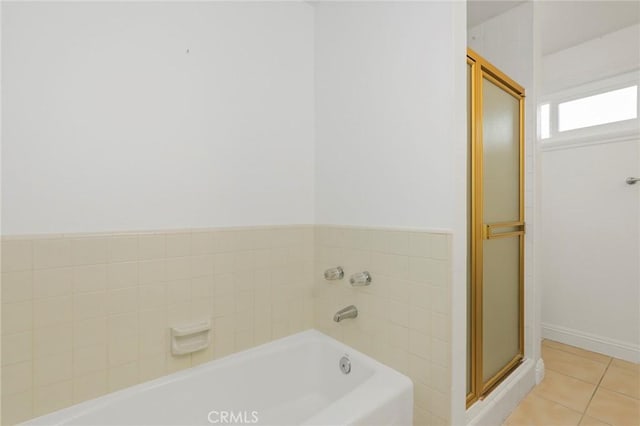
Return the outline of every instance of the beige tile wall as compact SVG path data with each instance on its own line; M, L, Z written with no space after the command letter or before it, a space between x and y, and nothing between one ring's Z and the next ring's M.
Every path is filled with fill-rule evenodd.
M313 319L312 285L314 232L311 226L278 227L98 235L51 235L44 237L4 237L2 243L2 425L10 424L36 416L286 335L312 327ZM174 357L169 354L168 326L210 317L213 325L212 348L192 355Z
M10 424L253 346L312 326L366 353L410 376L415 386L415 425L448 424L450 376L450 237L447 233L320 226L277 227L99 235L52 235L44 237L5 237L2 241L2 424ZM174 357L168 352L168 326L210 317L213 328L211 349L188 356ZM348 274L368 269L374 278L370 287L353 289L348 285ZM332 321L333 313L352 303L359 308L359 318L337 324ZM344 267L347 277L338 283L323 280L324 268L337 265Z
M317 226L315 239L316 263L314 290L315 309L313 322L316 328L336 338L408 375L414 381L414 425L449 425L450 394L450 236L446 233L322 226ZM332 320L335 311L352 304L360 310L358 318L337 323ZM349 275L367 269L372 276L371 286L354 288L348 282ZM324 281L323 274L325 268L342 265L346 277L340 281Z

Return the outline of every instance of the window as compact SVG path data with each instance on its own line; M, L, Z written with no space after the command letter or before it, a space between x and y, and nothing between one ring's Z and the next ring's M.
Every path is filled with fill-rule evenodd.
M637 98L638 86L637 85L611 91L558 104L558 131L560 132L637 118Z
M550 104L543 104L540 108L540 116L541 126L540 135L542 139L546 139L550 137Z
M612 134L620 132L638 131L640 127L640 121L638 115L639 85L637 72L629 74L575 88L565 92L549 96L546 101L539 105L539 138L546 141L585 139L600 137L604 134Z

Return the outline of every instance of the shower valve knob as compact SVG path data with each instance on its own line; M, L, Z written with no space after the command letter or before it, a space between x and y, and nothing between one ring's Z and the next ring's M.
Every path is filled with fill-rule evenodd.
M368 271L364 271L362 272L356 273L350 276L350 284L353 286L369 286L372 280L370 273Z
M344 277L344 273L343 269L339 266L337 267L336 267L325 270L324 274L324 278L327 280L339 280L343 278Z

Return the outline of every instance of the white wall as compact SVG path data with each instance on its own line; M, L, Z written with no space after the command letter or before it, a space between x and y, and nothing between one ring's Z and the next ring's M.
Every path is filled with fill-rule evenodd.
M5 70L3 84L11 89L2 99L11 109L2 116L11 126L4 131L5 145L3 175L5 234L313 222L317 223L384 227L445 228L453 231L452 282L453 369L453 424L464 423L464 346L466 318L466 209L465 2L320 3L257 3L29 4L5 5Z
M534 73L533 66L533 4L528 2L497 16L469 29L467 34L468 46L487 59L517 82L525 87L527 98L532 95Z
M444 3L328 3L316 5L316 123L317 135L316 158L316 219L318 223L375 226L451 228L454 224L454 153L458 142L452 126L454 79L451 74L454 60L463 61L465 57L453 48L454 36L450 19L442 19L451 14L452 5Z
M467 184L465 7L465 2L324 2L315 4L316 10L316 223L401 228L445 228L452 231L451 314L451 424L463 424L465 411L466 264L466 198Z
M541 94L549 94L561 90L637 69L640 62L640 49L638 45L640 38L640 23L561 51L545 56L542 61Z
M537 160L536 139L536 120L537 70L539 66L539 36L536 24L536 6L534 2L527 2L467 30L468 46L525 88L525 221L526 225L525 246L525 325L524 329L525 345L525 357L534 361L523 364L523 368L531 368L531 371L514 374L483 401L478 402L470 412L469 416L475 424L500 424L534 383L535 375L533 370L540 357L540 328L539 287L537 283L536 269L537 233L536 201L535 197ZM514 392L503 392L507 387L515 389Z
M534 4L529 2L510 10L468 30L468 46L485 58L525 88L525 219L527 231L525 238L525 299L533 299L535 287L534 276L534 241L536 222L534 212L534 197L535 177L534 172L536 152L536 79L535 70L537 66L536 57L537 41L534 36ZM535 359L539 356L538 347L532 338L535 333L532 315L526 323L525 331L526 341L525 355ZM526 314L534 314L533 305L531 305Z
M2 202L2 187L1 183L2 169L2 137L0 137L0 234L1 237L2 221L2 210L1 206ZM4 317L2 310L2 263L1 261L4 255L0 243L0 318ZM2 83L2 78L3 70L1 64L2 53L4 41L1 29L0 31L0 97L1 97L3 91L1 81ZM0 136L3 134L3 122L2 118L3 104L0 99ZM3 8L0 3L0 23L3 22ZM3 414L2 405L0 402L0 419L2 419ZM2 339L0 338L0 354L3 353L2 343ZM0 380L0 399L2 398L1 379ZM0 355L0 365L2 364L2 356ZM1 321L0 323L0 333L2 333Z
M3 3L2 146L2 234L80 232L244 225L312 223L313 217L313 8L307 3Z
M544 151L543 164L543 261L542 280L544 285L543 312L544 331L547 337L638 362L640 357L640 270L638 265L640 238L640 189L625 184L624 178L640 173L640 143L637 136L622 141Z
M640 139L638 134L604 134L596 127L580 132L581 140L564 136L562 142L550 141L543 142L542 197L542 278L543 294L542 309L543 335L554 340L638 362L640 358L640 270L638 264L640 253L640 189L624 184L625 177L640 174ZM640 25L635 25L550 55L543 57L544 92L549 96L558 91L608 78L640 68Z

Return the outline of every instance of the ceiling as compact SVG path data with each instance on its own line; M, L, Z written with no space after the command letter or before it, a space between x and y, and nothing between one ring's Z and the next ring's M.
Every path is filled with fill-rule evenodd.
M525 0L503 1L468 0L467 5L467 27L470 28L475 26L489 19L501 14L514 7L525 2Z
M549 54L604 35L617 30L640 22L640 2L634 1L603 0L597 1L538 1L537 16L539 20L542 54ZM469 0L467 7L467 26L472 27L525 2L524 0L518 1L497 1Z
M539 10L541 37L541 48L543 54L549 54L581 43L634 24L640 22L640 2L632 1L556 1L552 2L541 2Z

